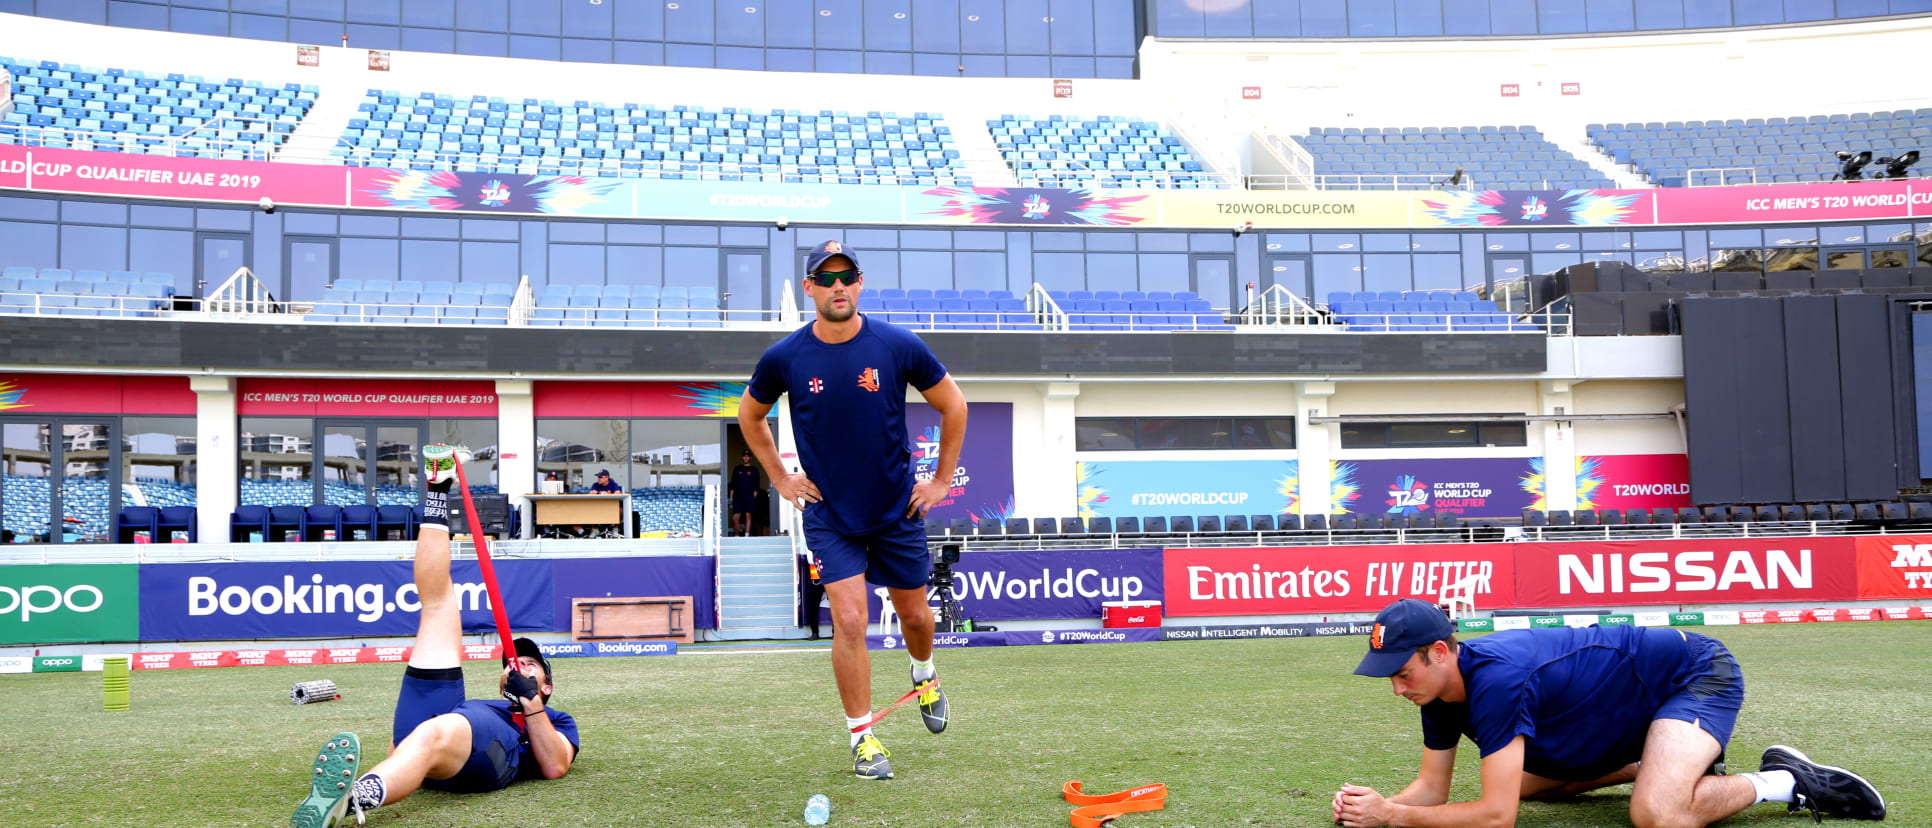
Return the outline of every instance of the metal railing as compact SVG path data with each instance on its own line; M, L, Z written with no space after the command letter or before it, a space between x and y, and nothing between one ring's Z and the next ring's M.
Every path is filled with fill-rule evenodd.
M201 310L215 318L235 318L246 316L286 312L282 310L269 289L246 267L240 267L219 286L201 300Z
M1326 326L1334 324L1331 318L1321 312L1281 285L1270 286L1256 295L1251 294L1246 308L1238 317L1243 324L1278 327L1287 326L1299 327L1314 326Z
M1247 189L1292 190L1396 191L1451 190L1475 190L1480 188L1474 177L1466 171L1458 184L1448 184L1448 179L1454 175L1454 169L1438 173L1340 174L1334 173L1299 175L1273 175L1259 174L1247 176L1244 183Z
M1753 166L1743 166L1741 167L1719 167L1691 168L1686 171L1685 182L1690 187L1713 186L1742 186L1759 184L1757 167ZM1717 176L1717 182L1712 184L1700 183L1700 173L1708 174L1714 172Z
M71 127L10 124L0 125L0 141L31 146L84 150L112 151L166 156L217 157L232 160L270 161L287 158L273 138L273 124L298 122L224 115L208 121L196 123L185 132L164 134L150 132L87 130ZM219 136L220 124L229 122L260 127L246 131L263 137L256 140ZM203 130L212 128L217 134L204 134ZM340 163L327 159L325 163Z

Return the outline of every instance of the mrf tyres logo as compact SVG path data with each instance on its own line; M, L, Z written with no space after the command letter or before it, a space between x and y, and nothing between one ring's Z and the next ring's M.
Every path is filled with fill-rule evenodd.
M415 584L403 584L390 593L387 585L379 583L326 583L323 574L312 574L308 582L298 585L295 576L284 576L280 585L269 584L251 588L237 585L223 586L213 577L195 576L188 579L188 615L193 616L230 615L332 615L354 613L357 621L367 623L380 620L385 614L398 611L418 612L421 608ZM487 588L482 582L458 582L453 585L460 610L476 610L489 608Z
M1932 544L1896 544L1891 547L1895 555L1889 566L1899 571L1908 589L1921 589L1932 588Z
M1720 552L1712 550L1594 554L1561 553L1557 557L1559 594L1606 594L1675 592L1721 592L1753 590L1808 589L1815 583L1811 549L1801 548L1796 550L1768 549L1758 552L1742 549Z

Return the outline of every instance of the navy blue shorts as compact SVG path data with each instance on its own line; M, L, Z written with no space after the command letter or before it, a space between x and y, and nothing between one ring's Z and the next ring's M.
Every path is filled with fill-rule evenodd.
M870 583L897 589L924 588L928 583L932 567L932 559L927 547L924 523L920 518L903 518L881 529L862 535L848 536L828 526L823 519L824 507L813 504L804 511L803 521L807 546L821 563L821 583L830 583L863 573Z
M1678 630L1692 653L1694 663L1698 665L1688 686L1666 699L1655 714L1654 719L1675 719L1693 723L1714 737L1722 751L1728 743L1744 700L1745 684L1739 665L1722 643L1709 637Z
M506 787L516 780L520 760L519 735L514 726L484 702L467 700L461 667L427 670L407 666L395 711L391 737L398 745L422 723L445 713L459 713L469 721L471 733L471 754L456 776L444 780L424 779L423 786L435 790L464 793L493 791Z

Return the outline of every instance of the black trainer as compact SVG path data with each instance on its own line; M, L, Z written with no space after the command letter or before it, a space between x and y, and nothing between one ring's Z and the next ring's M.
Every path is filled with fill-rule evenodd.
M1847 770L1817 763L1796 749L1780 745L1775 745L1766 749L1761 757L1760 771L1783 770L1792 773L1795 779L1795 796L1787 811L1794 812L1801 807L1808 809L1817 821L1821 822L1823 817L1875 820L1883 820L1886 814L1886 804L1881 794L1865 779Z
M948 720L949 706L943 689L939 685L935 674L931 681L921 682L914 678L914 689L923 689L918 698L920 714L923 722L930 732L937 734L945 730Z

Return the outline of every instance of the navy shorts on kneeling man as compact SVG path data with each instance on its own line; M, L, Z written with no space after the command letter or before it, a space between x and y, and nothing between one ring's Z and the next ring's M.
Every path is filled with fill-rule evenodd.
M918 518L904 518L863 534L847 535L829 525L825 518L822 504L813 503L804 510L803 521L807 546L821 565L821 583L831 583L861 574L871 583L892 588L905 589L924 588L929 581L932 563L926 543L924 521Z
M470 723L471 751L467 761L455 776L445 780L425 779L422 786L436 790L463 793L485 792L505 788L523 776L540 776L539 765L512 721L508 700L467 700L461 668L427 669L407 666L395 712L391 739L398 744L424 722L447 713L459 713ZM554 708L545 708L552 725L577 749L578 731L570 715Z

